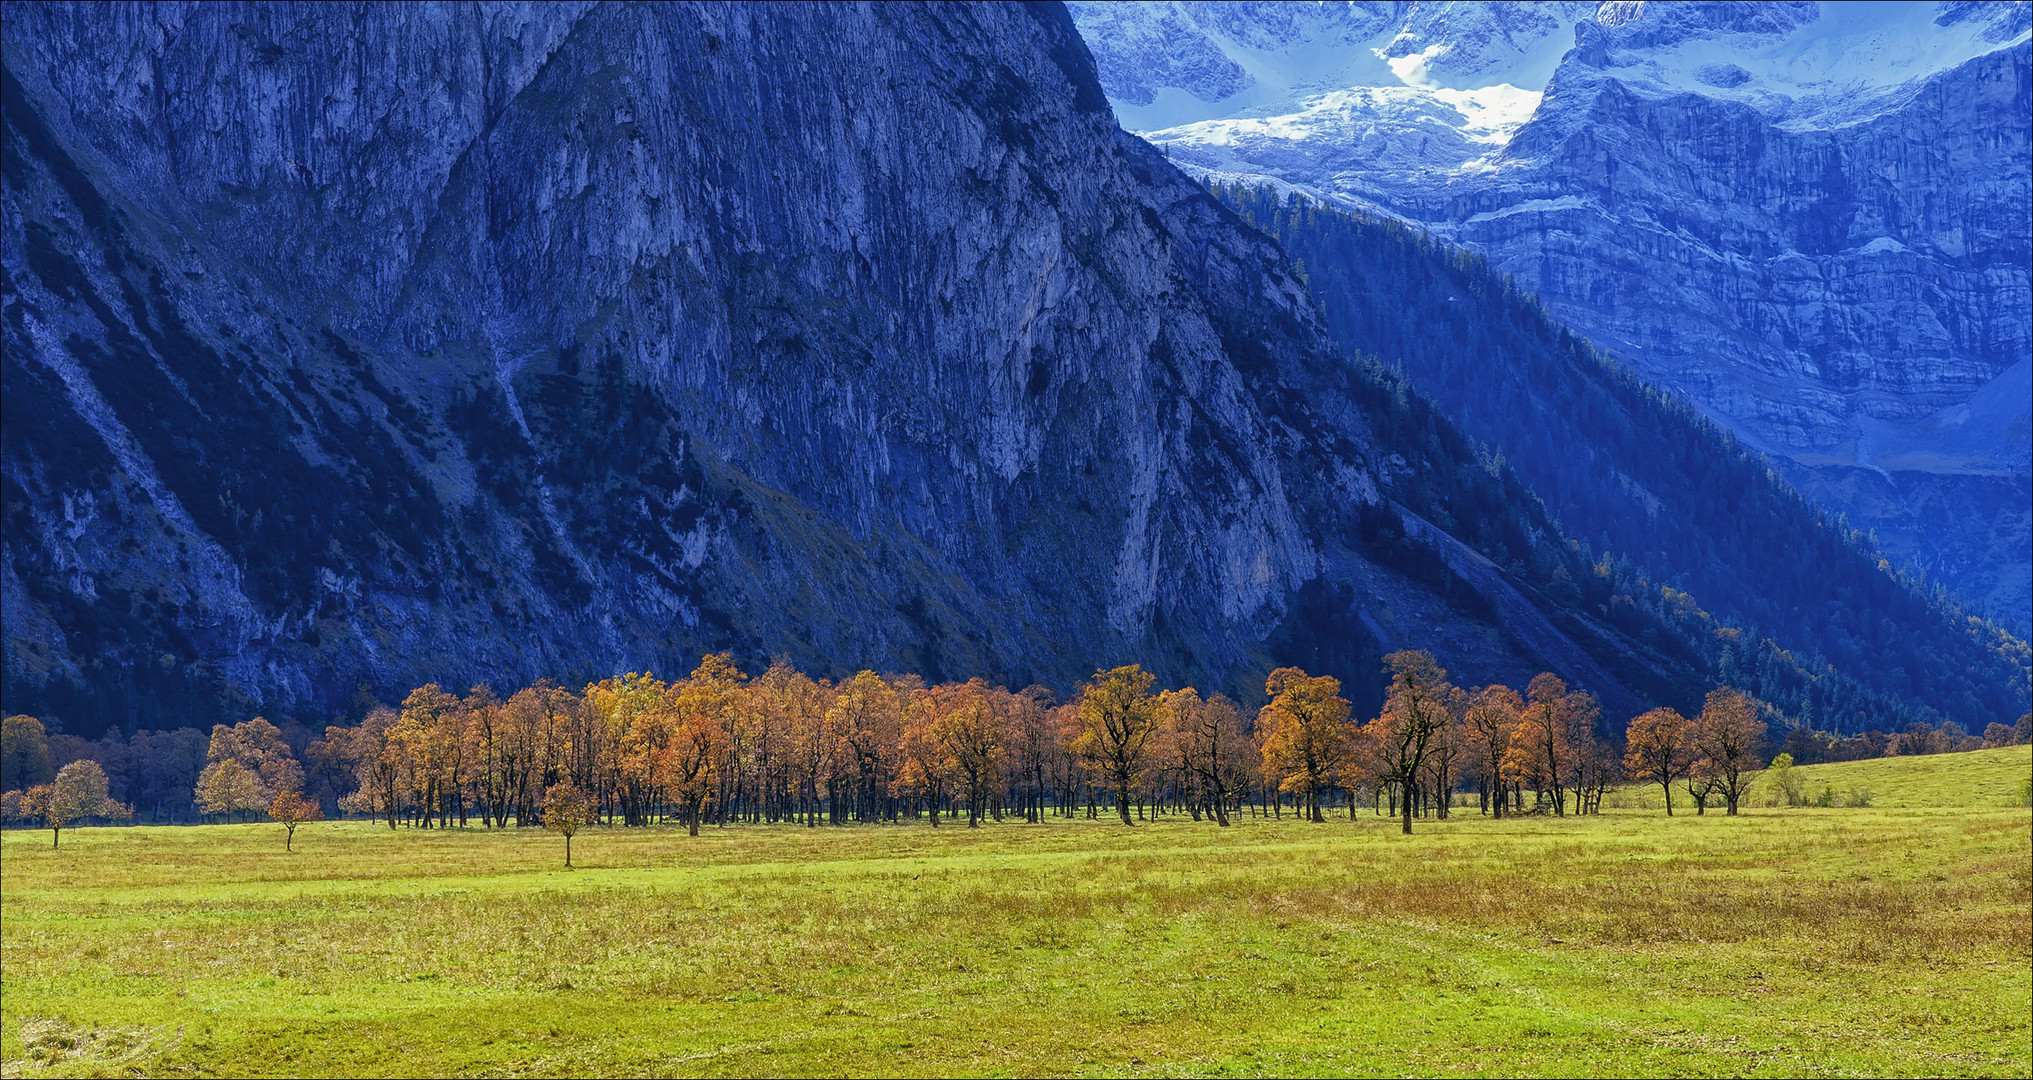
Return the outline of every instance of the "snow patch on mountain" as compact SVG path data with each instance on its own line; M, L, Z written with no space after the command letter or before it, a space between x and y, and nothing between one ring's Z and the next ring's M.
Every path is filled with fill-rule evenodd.
M1103 82L1122 124L1156 142L1261 145L1267 140L1344 141L1364 109L1376 113L1376 134L1431 137L1434 124L1455 132L1417 155L1452 167L1501 146L1537 105L1541 92L1573 42L1573 26L1594 8L1584 3L1453 4L1077 2L1068 5L1100 63ZM1232 126L1226 121L1280 121Z
M1626 88L1651 97L1690 93L1751 106L1787 131L1826 129L1868 120L1908 101L1925 79L2028 37L2025 5L1997 4L1982 7L1828 0L1813 15L1790 26L1769 20L1742 31L1728 24L1696 29L1662 48L1656 33L1607 34L1605 65Z

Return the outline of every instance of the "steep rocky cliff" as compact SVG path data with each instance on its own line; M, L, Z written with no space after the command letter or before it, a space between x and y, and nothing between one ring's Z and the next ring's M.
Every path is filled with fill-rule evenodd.
M865 666L1066 685L1101 664L1141 659L1175 680L1242 689L1287 655L1371 671L1383 646L1427 644L1475 678L1520 677L1544 653L1459 596L1445 569L1408 576L1362 555L1364 536L1418 534L1417 499L1385 499L1442 451L1473 467L1473 449L1428 419L1387 446L1369 417L1406 403L1345 365L1280 251L1116 126L1073 25L1057 5L253 5L9 5L4 44L5 611L7 706L152 726L225 699L312 710L415 685L676 669L712 648L756 659L781 650L823 674ZM1550 528L1522 498L1507 527L1516 560ZM1564 668L1625 708L1636 701L1578 658Z
M1556 315L1771 455L1812 498L1878 534L1887 550L2023 635L2033 628L2033 446L2027 399L2033 231L2028 219L2033 75L2026 4L1656 3L1453 5L1318 5L1302 19L1276 5L1075 5L1105 83L1126 119L1188 169L1228 180L1268 181L1413 222L1480 253L1542 298ZM1210 81L1208 51L1238 65L1245 77Z

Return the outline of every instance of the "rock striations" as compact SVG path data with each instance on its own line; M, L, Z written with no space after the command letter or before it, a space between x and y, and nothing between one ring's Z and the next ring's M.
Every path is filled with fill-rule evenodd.
M1394 459L1348 396L1351 375L1281 253L1115 123L1073 24L1059 6L49 4L8 5L4 43L5 655L8 706L146 727L225 698L272 707L328 708L417 685L678 670L706 650L786 654L823 673L863 667L1068 685L1100 664L1145 660L1176 681L1248 688L1290 638L1297 589L1353 574L1373 644L1429 644L1483 678L1514 677L1573 645L1508 636L1353 555L1339 539L1362 508L1386 506ZM1584 656L1562 670L1625 703Z

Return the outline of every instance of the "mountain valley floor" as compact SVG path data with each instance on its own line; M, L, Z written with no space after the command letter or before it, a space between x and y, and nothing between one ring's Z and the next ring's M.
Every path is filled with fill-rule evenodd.
M0 835L0 1071L7 1075L1350 1075L2026 1075L2033 1070L2033 833L2025 803L2033 752L2019 748L1796 768L1811 789L1872 789L1871 807L1748 808L1738 817L1656 809L1657 789L1619 791L1599 817L1486 819L1470 806L1403 837L1391 818L1339 812L1322 825L1239 816L1231 829L1171 816L1130 830L1101 820L882 826L587 829L573 841L575 869L563 868L563 840L540 830L392 831L377 822L318 822L299 828L289 853L277 824L69 829L55 851L45 830Z

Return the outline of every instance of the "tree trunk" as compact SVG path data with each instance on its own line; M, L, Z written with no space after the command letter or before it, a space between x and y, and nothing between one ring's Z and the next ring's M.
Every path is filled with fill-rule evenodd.
M1413 821L1414 805L1411 791L1407 790L1405 798L1401 801L1402 815L1401 820L1401 832L1407 836L1413 833Z

